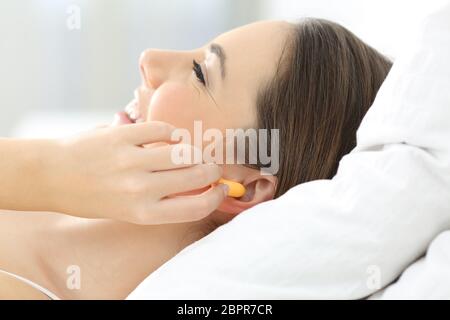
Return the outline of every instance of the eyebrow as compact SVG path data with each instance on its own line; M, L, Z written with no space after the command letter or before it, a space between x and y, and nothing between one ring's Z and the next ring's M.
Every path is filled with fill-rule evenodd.
M225 66L226 56L225 52L222 46L216 43L212 43L210 46L210 52L217 55L218 59L219 57L221 71L221 75L222 79L224 79L226 74L226 70Z

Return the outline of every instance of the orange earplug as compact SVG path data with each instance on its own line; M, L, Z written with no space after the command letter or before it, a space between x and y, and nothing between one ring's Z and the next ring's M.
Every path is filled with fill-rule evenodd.
M227 185L229 187L228 192L228 196L231 197L236 197L234 198L242 197L246 192L246 188L241 184L237 182L232 181L221 178L218 182L219 183Z

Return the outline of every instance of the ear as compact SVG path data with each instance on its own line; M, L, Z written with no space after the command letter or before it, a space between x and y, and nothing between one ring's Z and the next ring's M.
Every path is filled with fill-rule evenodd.
M243 181L236 181L242 183L246 189L246 194L240 198L227 197L222 203L218 210L228 213L234 214L238 214L245 210L250 208L260 203L273 199L276 193L277 177L270 175L262 175L258 170L251 170L256 172L246 176Z

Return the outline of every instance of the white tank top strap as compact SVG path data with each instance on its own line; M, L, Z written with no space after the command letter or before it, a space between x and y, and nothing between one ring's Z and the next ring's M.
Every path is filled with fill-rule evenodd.
M60 300L60 298L56 295L47 289L33 282L32 281L20 276L4 270L0 269L0 273L2 273L10 276L16 278L16 279L25 283L29 285L42 293L52 300Z

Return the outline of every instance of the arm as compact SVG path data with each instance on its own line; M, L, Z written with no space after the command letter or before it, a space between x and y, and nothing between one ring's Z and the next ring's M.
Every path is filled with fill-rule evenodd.
M205 217L217 208L227 194L223 184L214 185L203 193L195 196L181 196L168 199L167 196L210 186L221 178L221 168L215 164L179 164L172 161L172 152L176 147L190 149L194 147L185 145L175 145L171 138L174 127L168 124L156 121L147 123L135 124L100 129L67 140L36 140L0 139L0 208L12 210L52 211L85 218L107 218L139 224L177 223L198 220ZM151 144L162 141L161 146L144 149L143 145Z
M1 179L0 204L0 208L4 209L23 210L52 210L55 204L52 195L46 193L46 165L45 156L51 158L56 156L58 147L57 143L50 140L32 140L10 139L0 139L0 175Z
M195 244L189 247L147 278L131 295L130 299L205 298L249 298L296 299L327 298L344 299L365 297L391 282L412 262L422 255L433 238L443 230L450 228L450 64L448 60L450 53L450 6L429 18L421 31L414 46L406 48L404 55L398 58L380 91L374 104L366 116L358 133L358 147L341 161L337 175L331 180L316 181L298 186L279 199L254 207ZM379 271L378 285L372 287L370 280L373 270Z

